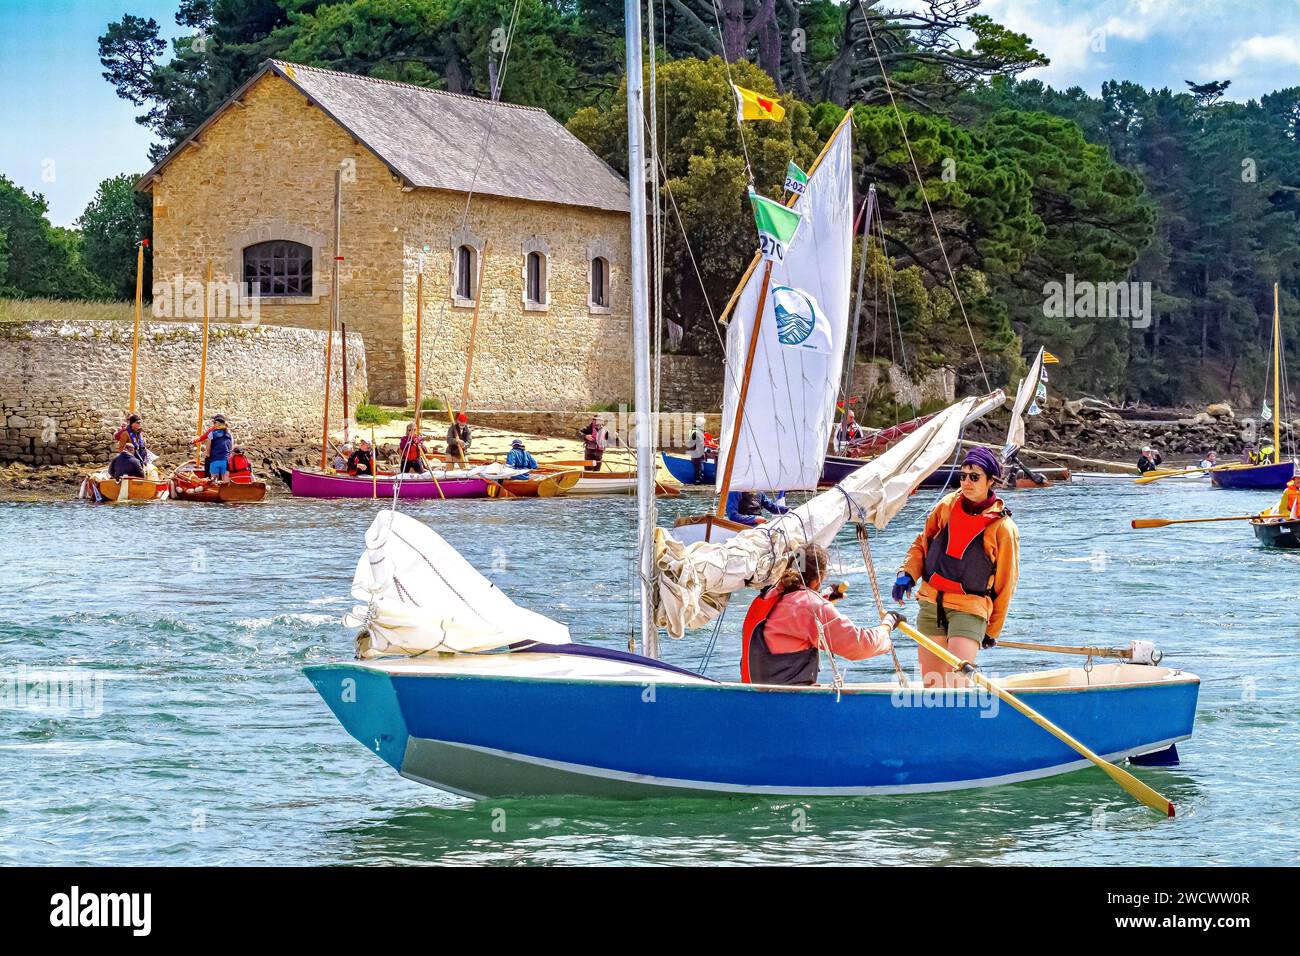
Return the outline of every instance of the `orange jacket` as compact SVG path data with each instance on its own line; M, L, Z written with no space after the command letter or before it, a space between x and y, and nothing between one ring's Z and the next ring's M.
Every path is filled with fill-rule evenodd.
M944 609L974 614L988 620L987 633L995 639L1002 629L1010 602L1017 584L1019 567L1019 540L1018 529L1009 515L991 524L983 539L984 551L995 566L988 586L997 594L995 598L978 595L948 593L944 595ZM939 591L921 580L927 548L947 524L951 510L961 496L961 491L955 491L941 499L927 517L924 529L912 543L900 571L920 582L918 598L936 604ZM995 511L1005 511L1005 504L998 498L990 508Z
M1276 509L1276 514L1286 517L1296 517L1300 510L1300 488L1297 484L1296 479L1291 479L1285 488Z

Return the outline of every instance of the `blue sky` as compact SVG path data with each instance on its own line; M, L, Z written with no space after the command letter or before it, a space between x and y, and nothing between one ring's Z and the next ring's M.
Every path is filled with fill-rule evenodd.
M128 12L157 19L168 38L182 33L173 20L178 0L0 0L0 171L25 188L45 194L53 223L70 226L91 198L100 180L122 172L144 172L150 135L133 120L139 109L120 99L101 75L96 40L109 22ZM1038 48L1052 58L1052 66L1028 74L1060 88L1078 84L1095 95L1106 78L1130 79L1147 86L1183 87L1183 80L1232 79L1232 98L1247 99L1281 87L1300 85L1300 0L985 0L979 10L1004 25L1030 35ZM913 7L919 0L885 0L888 7Z

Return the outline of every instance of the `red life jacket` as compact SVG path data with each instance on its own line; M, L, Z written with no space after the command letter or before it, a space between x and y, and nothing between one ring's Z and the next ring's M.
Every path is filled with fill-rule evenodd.
M819 666L819 651L814 647L789 653L773 653L768 646L764 633L765 624L783 596L773 585L762 590L749 609L742 627L743 636L741 666L742 683L754 683L788 685L812 684L816 682Z
M994 510L993 506L978 514L971 515L963 505L960 497L951 504L947 523L927 547L922 576L923 580L942 593L962 594L993 597L989 582L994 572L994 564L984 549L984 536L989 527L1009 513L1004 510Z
M231 480L236 483L252 483L252 470L251 461L243 455L232 455L229 461L228 470Z

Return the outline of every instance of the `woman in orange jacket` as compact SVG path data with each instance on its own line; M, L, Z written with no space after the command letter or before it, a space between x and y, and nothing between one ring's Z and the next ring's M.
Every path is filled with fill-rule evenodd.
M1001 478L1001 464L993 453L983 448L974 448L961 464L959 490L944 496L928 515L923 532L913 541L891 592L901 606L919 579L917 629L964 660L974 661L981 647L993 647L1002 628L1018 580L1019 560L1019 532L1002 500L993 493ZM918 653L925 686L965 686L967 680L922 647Z

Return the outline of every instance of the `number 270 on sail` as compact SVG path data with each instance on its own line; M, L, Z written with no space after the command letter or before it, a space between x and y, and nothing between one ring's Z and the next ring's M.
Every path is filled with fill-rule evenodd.
M761 233L759 237L760 241L760 252L763 258L775 261L784 262L785 245L770 235Z

